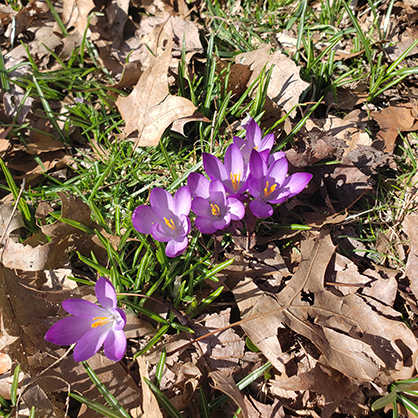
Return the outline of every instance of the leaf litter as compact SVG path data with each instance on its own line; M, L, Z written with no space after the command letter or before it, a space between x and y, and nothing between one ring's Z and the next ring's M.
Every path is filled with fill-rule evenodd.
M323 206L311 205L311 211L302 212L307 203L296 199L280 207L278 215L283 224L292 219L291 211L296 209L299 217L310 221L310 234L285 229L268 236L258 236L248 245L239 245L225 257L235 257L234 265L218 277L234 297L233 305L243 322L240 328L232 328L238 314L229 308L188 321L197 338L221 328L225 330L196 342L194 349L180 347L190 343L190 335L185 333L166 337L167 352L180 351L169 356L162 389L180 410L190 410L199 385L211 378L215 388L227 394L241 408L243 416L285 416L285 410L316 416L315 408L320 407L322 417L329 417L336 411L356 416L367 413L365 392L414 375L417 344L414 332L403 323L395 306L397 294L411 290L415 300L408 295L409 306L415 303L418 296L416 225L416 214L407 214L401 221L406 244L402 245L405 270L371 269L336 252L329 226L343 224L348 216L346 210L362 197L375 190L373 176L382 167L396 167L392 154L401 134L417 130L415 104L407 102L387 102L384 107L367 108L364 86L359 85L336 89L335 97L325 99L328 107L349 110L347 115L324 114L322 119L312 117L295 137L294 146L285 153L293 167L310 167L316 187L307 194L319 193L325 202ZM127 19L128 2L111 2L104 16L95 16L88 27L88 19L96 4L88 1L64 1L60 13L69 32L68 38L61 36L45 7L37 9L33 1L17 15L10 6L1 9L5 38L11 41L11 23L14 18L18 26L14 37L29 31L35 38L26 44L42 69L58 65L52 52L67 60L74 48L80 46L84 35L97 47L100 64L114 77L115 83L105 86L119 89L134 86L129 95L117 95L116 106L124 120L123 137L134 141L136 146L156 146L167 128L185 135L185 123L211 121L204 116L195 113L196 107L189 99L171 94L172 74L185 41L187 64L203 49L199 36L203 29L191 21L189 7L182 1L132 2L148 11L137 27ZM36 405L44 415L64 416L66 398L59 395L71 389L99 402L103 399L87 377L84 368L67 358L38 378L38 374L65 352L46 343L42 338L49 325L62 315L59 306L63 299L86 293L85 287L70 288L68 280L46 282L45 273L68 265L72 251L88 255L92 250L101 264L108 265L107 251L92 231L97 230L118 248L119 239L91 220L91 210L79 199L60 192L61 216L49 226L43 222L53 208L47 207L44 216L38 211L41 234L21 243L11 234L23 226L17 214L7 232L7 242L2 250L1 288L2 349L6 346L13 360L25 365L23 399L27 405ZM24 90L13 84L13 90L3 95L2 115L9 123L14 119L21 124L29 121L41 129L29 133L26 147L16 139L1 139L2 157L16 179L25 178L36 184L46 171L50 174L73 165L74 149L54 139L55 129L39 117L39 103L24 96ZM236 55L227 87L236 101L263 71L273 68L267 96L280 109L290 115L290 127L295 125L299 100L310 85L300 77L296 63L278 50L269 53L271 46L261 44L253 51ZM110 363L100 352L90 363L100 379L125 406L156 417L162 416L155 398L144 383L141 389L122 365ZM273 364L272 375L265 386L274 403L262 402L236 388L238 377L258 367L263 356ZM139 379L153 378L162 344L146 355L138 357ZM131 339L146 344L157 332L151 324L131 318ZM5 54L6 70L28 58L25 48L20 46ZM393 62L410 43L410 39L385 52ZM298 246L297 250L278 249L277 240L290 240ZM349 42L336 54L344 54L343 62L355 57ZM262 353L252 353L244 346L247 335ZM84 406L78 416L99 416ZM335 167L317 165L336 159L341 163ZM3 205L2 225L10 207ZM397 7L411 11L410 7L398 1ZM29 72L23 65L16 78ZM365 19L360 23L369 30L371 22ZM297 37L287 35L294 45ZM220 71L226 68L225 62L220 62ZM320 394L312 403L312 393ZM11 365L4 359L6 372ZM69 220L80 224L77 228Z

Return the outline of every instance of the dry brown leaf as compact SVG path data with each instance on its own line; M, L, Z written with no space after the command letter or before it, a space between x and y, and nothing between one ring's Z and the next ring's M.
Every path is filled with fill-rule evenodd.
M209 373L209 377L211 377L214 383L212 387L217 390L221 391L232 399L241 409L241 414L244 418L248 418L248 414L246 404L243 396L237 387L232 377L233 376L223 374L223 373L217 371L213 371Z
M173 122L170 129L173 131L180 133L181 135L185 136L184 129L185 125L190 122L197 121L208 123L212 122L211 121L200 113L195 113L189 117L182 118L177 120Z
M298 104L300 95L308 88L309 84L301 79L299 75L299 69L294 62L279 51L275 51L271 56L269 53L270 45L266 44L262 44L259 49L246 53L239 54L236 58L236 63L245 64L252 70L252 75L246 86L249 86L262 71L265 66L267 72L273 64L274 67L269 85L268 84L267 96L271 99L286 111L293 118L297 111L291 109Z
M336 409L346 397L348 398L359 388L354 382L337 371L320 364L318 361L311 370L299 373L289 378L269 381L274 388L280 388L285 390L298 391L304 391L309 390L324 395L325 399L325 404L322 409L321 418L330 418Z
M47 263L50 251L55 246L50 243L44 245L40 245L34 248L28 245L24 245L20 243L17 243L9 239L7 241L1 257L0 261L6 268L27 271L39 271L44 270Z
M139 368L140 379L142 390L142 405L143 413L145 417L162 418L163 416L160 409L157 401L153 393L144 379L145 378L149 379L148 370L148 366L146 360L142 356L138 356L137 361Z
M136 62L131 62L127 63L123 66L123 70L121 80L117 83L107 87L113 87L111 88L119 89L126 86L131 86L136 84L141 76L142 72L142 64L138 61L134 61Z
M248 417L251 418L285 418L286 414L283 407L281 402L276 398L274 399L272 404L265 404L258 401L250 396L245 396L244 400L246 404L248 412Z
M242 338L241 339L231 327L218 335L212 335L198 342L202 352L209 366L213 370L219 370L225 373L230 373L242 370L242 365L240 361L244 356L244 352L245 344ZM198 318L193 326L196 338L202 336L217 329L230 325L230 315L231 309L229 308L221 312L203 316ZM200 325L204 321L204 328Z
M400 314L387 306L365 295L356 294L340 295L324 288L324 276L335 249L330 236L324 232L315 240L302 240L302 260L297 271L284 289L274 297L266 294L259 298L251 309L243 312L245 318L257 317L241 325L253 342L275 366L280 360L280 351L274 350L265 342L277 339L277 328L283 322L294 331L311 340L322 353L330 366L359 383L374 381L384 384L394 380L409 378L413 372L412 358L418 347L415 337L411 331L400 319ZM249 294L241 293L237 301L239 307L248 305L244 298Z
M408 214L404 219L402 225L405 232L407 234L410 241L410 248L409 252L406 266L405 273L408 278L410 283L410 287L416 298L418 299L418 214Z
M165 129L173 122L178 119L192 115L195 111L195 107L191 101L185 98L170 95L168 89L167 73L171 57L172 39L169 37L169 42L163 54L156 59L153 65L146 70L142 75L133 91L128 97L124 98L120 96L115 103L126 123L124 131L124 135L128 136L135 131L139 132L135 143L139 146L157 146Z
M395 106L390 106L379 111L374 111L369 115L380 124L380 129L377 135L377 140L374 144L375 148L384 150L386 152L392 152L395 146L395 142L399 132L411 131L416 129L416 118L413 112L413 105L408 103L407 104Z

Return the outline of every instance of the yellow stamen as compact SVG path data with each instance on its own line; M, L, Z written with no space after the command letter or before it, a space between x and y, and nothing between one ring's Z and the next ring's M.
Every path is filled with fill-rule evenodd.
M98 326L102 326L106 324L110 321L110 319L106 317L96 317L92 319L96 321L90 326L93 328L97 328Z
M210 204L212 213L214 216L218 216L220 214L220 210L218 206L219 205L214 204Z
M264 197L267 198L270 194L274 192L277 186L277 184L275 183L271 186L269 188L269 183L270 182L266 181L266 187L264 189Z
M232 186L235 191L238 191L239 187L241 172L236 173L238 174L233 174L231 171L230 176L230 177L232 184Z
M173 220L173 219L168 220L168 219L164 217L165 222L168 227L172 230L175 230L176 228L175 224Z
M254 150L258 150L258 146L256 146L255 145Z

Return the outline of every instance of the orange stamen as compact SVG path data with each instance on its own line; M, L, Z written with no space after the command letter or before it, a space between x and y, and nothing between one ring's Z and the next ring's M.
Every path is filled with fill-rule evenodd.
M96 317L92 319L96 321L90 326L93 328L97 328L98 326L102 326L106 324L110 321L110 319L106 317Z
M175 224L173 220L173 219L168 220L168 219L164 217L165 222L168 227L172 230L175 230L176 228Z
M270 182L266 181L266 187L264 189L264 197L267 198L270 194L274 192L277 186L277 184L275 183L271 186L269 188L269 183Z
M210 204L212 213L214 216L218 216L220 214L220 210L218 206L219 205L214 204Z
M233 174L231 171L230 176L230 177L232 184L232 186L235 191L238 191L239 187L241 172L236 173L238 174Z

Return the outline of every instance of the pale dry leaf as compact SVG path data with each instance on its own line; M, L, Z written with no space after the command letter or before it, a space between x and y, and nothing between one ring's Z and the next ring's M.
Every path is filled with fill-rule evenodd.
M19 241L20 233L19 229L25 226L23 218L19 210L15 210L15 204L7 203L2 203L0 206L0 238L4 237L10 237L13 241L17 242Z
M309 390L324 395L325 399L325 404L322 410L321 418L330 418L336 409L346 397L348 398L359 388L354 381L344 376L337 371L323 365L318 362L311 370L305 372L301 372L294 376L288 378L272 380L269 382L273 387L293 391L304 391Z
M11 358L10 357L7 353L3 352L0 352L0 375L2 375L10 371L11 370L12 362Z
M209 377L211 377L214 383L212 387L217 390L221 391L232 399L241 409L241 414L244 418L248 418L248 414L246 404L243 396L237 387L232 377L232 376L216 371L211 371L213 372L209 372Z
M162 418L163 416L159 407L158 402L153 393L144 379L145 378L149 379L148 368L148 364L146 360L141 356L137 356L137 362L139 366L139 371L142 390L142 406L143 412L145 417L149 417Z
M244 400L246 404L248 413L248 418L283 418L286 416L282 403L276 398L274 399L272 404L265 404L258 401L250 396L245 396Z
M201 122L210 123L211 121L200 113L194 113L193 115L179 119L173 122L170 129L173 131L177 132L184 136L185 136L184 129L185 125L190 122L198 121Z
M239 54L235 59L236 63L245 64L252 70L252 75L246 86L249 86L262 71L265 66L267 72L273 64L274 66L270 82L268 86L267 95L271 99L286 111L293 118L296 114L296 109L292 108L298 104L300 95L309 87L309 83L302 80L299 75L300 70L292 60L279 51L275 51L273 54L269 55L270 45L262 44L259 49L246 53Z
M94 1L92 0L63 0L63 7L62 20L67 29L75 27L78 33L83 36L86 29L88 25L88 16L95 6Z
M416 118L413 112L413 106L409 103L396 106L392 106L376 111L371 112L370 117L378 122L380 126L380 130L377 134L377 139L374 145L377 149L381 149L387 152L392 152L394 149L396 139L400 132L416 130Z
M118 97L116 104L126 124L124 129L124 133L127 137L135 131L139 132L135 143L139 146L157 146L165 129L173 122L178 119L192 115L195 111L195 107L191 101L182 97L169 95L168 86L167 73L171 57L172 39L169 37L169 41L163 54L157 58L152 66L145 70L131 94L127 97Z
M410 248L409 252L406 266L405 273L410 283L410 287L416 298L418 299L418 214L409 214L405 216L402 225L404 230L408 237L410 241Z
M281 374L286 374L286 369L281 346L277 338L277 330L281 325L279 319L274 312L270 312L268 315L259 317L245 323L241 326L249 338ZM255 284L253 280L249 277L245 277L234 287L233 292L239 309L243 318L248 318L256 315L253 308L261 299L265 297L265 292L261 291ZM274 308L274 302L271 307Z
M240 338L232 328L230 328L217 335L212 335L198 342L202 352L209 366L213 370L219 370L223 372L230 373L241 370L240 359L244 358L244 352L245 344L242 338ZM202 336L217 329L230 325L230 317L231 309L229 308L219 313L198 317L193 327L196 337ZM204 327L200 326L203 321Z
M27 271L39 271L44 270L48 260L49 254L52 248L51 244L41 245L34 248L28 245L24 245L20 243L17 243L10 239L7 239L0 261L6 268Z

